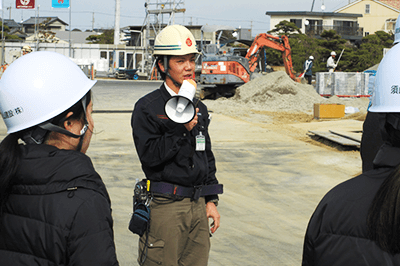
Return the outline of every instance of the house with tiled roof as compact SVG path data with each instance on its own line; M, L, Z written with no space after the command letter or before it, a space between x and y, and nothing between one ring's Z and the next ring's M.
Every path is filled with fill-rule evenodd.
M359 26L363 28L364 32L364 36L371 34L373 34L377 31L384 31L390 33L394 33L395 25L397 18L400 13L400 0L357 0L345 6L334 11L336 13L341 13L362 14L362 17L358 17L358 22Z
M66 27L69 25L57 17L31 17L21 23L23 27L25 33L30 34L34 33L35 31L35 27L36 25L40 25L40 29L42 30L55 31L65 31Z
M384 3L397 9L400 10L400 0L381 0L380 2Z
M357 20L363 15L359 14L324 12L293 11L292 11L267 11L266 15L270 16L270 30L276 27L280 22L285 20L294 23L299 28L302 33L319 38L324 31L330 30L334 30L344 39L354 42L362 39L363 35L363 29L359 26Z

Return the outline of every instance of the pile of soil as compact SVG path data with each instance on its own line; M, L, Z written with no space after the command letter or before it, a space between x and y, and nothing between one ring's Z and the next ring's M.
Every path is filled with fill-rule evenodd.
M226 98L222 97L216 100L203 100L211 111L256 122L270 122L276 120L276 117L280 117L279 120L284 121L284 117L293 117L296 112L296 121L303 122L308 120L312 120L314 104L319 103L343 104L347 107L352 107L357 110L358 109L361 116L366 113L369 101L369 98L340 98L336 96L327 98L319 95L312 85L298 83L293 81L284 71L278 71L263 75L237 88L234 96L230 98ZM275 113L279 113L292 114L283 116Z

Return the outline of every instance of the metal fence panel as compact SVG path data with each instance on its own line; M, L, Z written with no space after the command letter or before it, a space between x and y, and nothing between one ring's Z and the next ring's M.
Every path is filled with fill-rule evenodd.
M364 97L368 96L368 85L369 75L368 73L350 72L335 72L331 73L327 72L316 72L316 90L320 95L327 96L331 96L335 95L343 97Z

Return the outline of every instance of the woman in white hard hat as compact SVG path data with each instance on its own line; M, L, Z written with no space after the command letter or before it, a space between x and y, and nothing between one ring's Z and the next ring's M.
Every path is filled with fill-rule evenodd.
M113 238L113 223L111 215L110 200L104 184L94 169L90 159L85 154L90 142L93 128L91 90L96 82L88 79L77 65L63 55L52 52L34 52L21 57L11 64L0 79L0 110L9 133L0 145L0 265L118 265Z
M198 53L194 37L188 29L179 25L172 25L165 28L157 35L154 48L154 54L157 58L157 65L165 81L160 88L143 97L136 103L132 116L132 130L135 146L146 177L151 200L150 207L150 223L149 228L139 240L139 256L138 260L140 265L207 265L210 246L210 230L208 218L212 218L211 234L215 232L220 224L220 216L217 210L218 194L222 193L222 185L218 184L215 174L216 170L214 156L211 150L211 143L208 131L208 126L210 122L208 111L204 104L196 100L197 108L196 113L191 121L181 124L170 119L165 113L165 105L172 96L179 93L182 83L186 80L192 79L195 71L195 60Z
M399 199L400 191L400 78L399 74L400 46L396 45L386 54L379 66L376 76L376 89L372 97L372 105L368 111L380 114L378 123L375 129L381 131L384 143L380 148L374 160L374 169L366 172L339 185L326 194L319 204L310 220L304 242L303 265L400 265L400 203Z
M367 114L363 124L363 132L361 140L360 149L360 153L362 161L362 171L365 172L373 169L373 161L380 147L383 143L382 136L380 132L376 130L377 125L378 125L382 115L381 113L369 112L369 105L367 111ZM393 45L397 45L400 41L400 14L396 20L395 29L395 36L394 40ZM370 91L375 91L375 74L369 74L368 91L371 96Z

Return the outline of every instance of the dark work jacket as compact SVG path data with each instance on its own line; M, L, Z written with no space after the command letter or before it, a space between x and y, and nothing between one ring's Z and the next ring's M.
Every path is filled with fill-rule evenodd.
M214 156L211 150L211 142L208 132L208 128L210 121L208 112L206 106L195 98L194 101L199 109L198 118L198 124L189 132L183 124L178 124L169 119L166 115L164 108L165 104L171 97L163 84L160 88L150 93L138 100L133 111L131 123L134 142L144 172L147 178L152 181L161 181L183 186L190 187L207 184L217 184L218 182L215 176L216 169ZM195 151L195 136L199 135L199 131L205 136L206 142L206 151ZM206 201L218 198L217 195L206 196Z
M304 64L303 63L303 67L305 74L306 75L311 76L312 74L313 61L311 60L306 60Z
M10 197L6 203L4 211L0 221L0 265L4 266L13 265L39 265L43 266L52 265L118 265L113 238L113 224L111 213L110 200L104 184L94 169L90 159L81 152L64 150L42 144L44 145L21 145L22 159L16 178L14 178Z
M368 236L366 220L369 209L374 198L382 183L391 173L400 162L400 149L384 144L379 151L374 161L375 169L364 173L358 176L340 184L327 193L321 201L313 214L309 223L305 237L303 255L303 265L326 265L335 266L350 265L355 266L360 265L369 265L373 266L380 265L400 265L400 254L394 256L385 252L373 241Z

